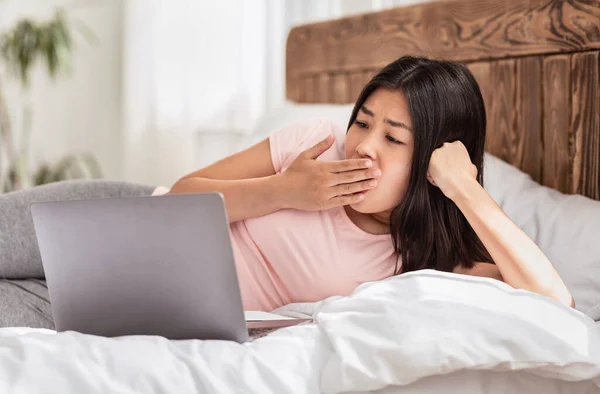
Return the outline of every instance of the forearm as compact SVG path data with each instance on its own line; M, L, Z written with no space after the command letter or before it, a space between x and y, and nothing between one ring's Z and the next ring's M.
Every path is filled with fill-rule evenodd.
M169 193L170 194L211 192L221 192L224 196L226 209L228 217L230 223L246 219L265 215L286 207L282 202L281 194L279 191L277 175L259 178L235 180L220 180L204 178L189 178L180 180L174 184Z
M502 210L482 187L474 180L467 183L460 194L453 199L487 249L502 275L504 281L515 288L520 288L547 296L567 305L575 306L571 295L551 263L539 248Z

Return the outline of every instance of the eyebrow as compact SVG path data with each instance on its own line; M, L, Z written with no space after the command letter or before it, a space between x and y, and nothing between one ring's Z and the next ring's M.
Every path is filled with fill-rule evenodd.
M384 122L389 124L394 127L399 128L403 128L411 132L412 132L412 130L409 126L402 122L396 121L387 118L383 120L385 121ZM367 115L372 116L374 116L374 113L369 109L365 106L363 106L365 105L361 106L360 111Z

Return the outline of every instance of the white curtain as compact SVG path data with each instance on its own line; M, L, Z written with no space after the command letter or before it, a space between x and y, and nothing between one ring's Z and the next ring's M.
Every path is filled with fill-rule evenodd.
M210 1L188 0L125 0L123 87L124 106L123 121L125 141L125 176L127 180L156 184L170 185L179 177L201 165L214 161L236 149L235 141L250 130L254 122L267 111L282 104L285 99L285 43L290 26L299 24L394 6L411 0L392 1L388 0L228 0Z
M125 6L123 85L124 109L123 123L125 139L125 178L130 180L148 183L171 184L179 177L195 168L198 144L202 145L202 138L210 138L216 134L238 134L246 132L255 120L265 111L268 101L267 95L275 90L269 82L268 74L275 72L268 63L270 46L277 46L284 33L280 13L284 8L266 0L245 1L241 0L200 1L196 0L126 0Z

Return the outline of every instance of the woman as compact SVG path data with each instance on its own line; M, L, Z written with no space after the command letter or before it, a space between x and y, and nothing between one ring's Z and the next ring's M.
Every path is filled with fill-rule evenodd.
M235 257L245 309L270 310L289 303L317 301L333 295L347 295L362 282L378 280L397 274L426 268L499 279L512 286L545 295L567 305L574 306L573 298L544 254L502 211L482 187L486 118L483 100L477 83L466 67L457 63L404 56L386 66L366 85L356 103L346 131L326 121L308 121L279 130L258 144L184 177L175 183L169 193L219 191L224 195L231 231Z

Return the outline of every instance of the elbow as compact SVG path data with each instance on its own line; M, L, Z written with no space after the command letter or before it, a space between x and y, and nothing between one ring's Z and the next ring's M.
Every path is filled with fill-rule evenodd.
M540 294L544 294L548 296L558 302L562 304L570 307L575 309L575 300L571 294L565 286L560 286L559 290L555 287L548 289L544 292L540 292Z
M575 308L575 302L574 298L562 280L555 271L553 277L545 283L538 281L536 283L532 283L532 286L538 294L544 295L566 306L573 308Z
M560 284L555 282L551 284L543 285L539 283L531 283L530 285L526 285L516 286L508 282L507 283L513 287L518 289L518 288L532 292L549 298L555 301L571 308L575 308L575 301L573 297L570 292L564 284L560 280Z
M566 297L562 297L559 299L557 299L557 301L563 304L572 308L575 308L575 302L572 296L570 294Z
M179 180L175 182L171 187L168 194L176 194L180 192L181 186L181 180Z
M575 308L575 302L574 298L568 289L560 279L559 283L555 283L555 284L550 290L551 293L548 293L554 295L554 299L563 304L572 308Z
M184 177L175 182L171 188L169 194L197 193L202 193L220 191L215 189L214 185L210 183L211 180L207 178L195 177Z
M187 193L191 191L189 185L189 180L192 178L181 178L172 185L168 194L174 194Z

